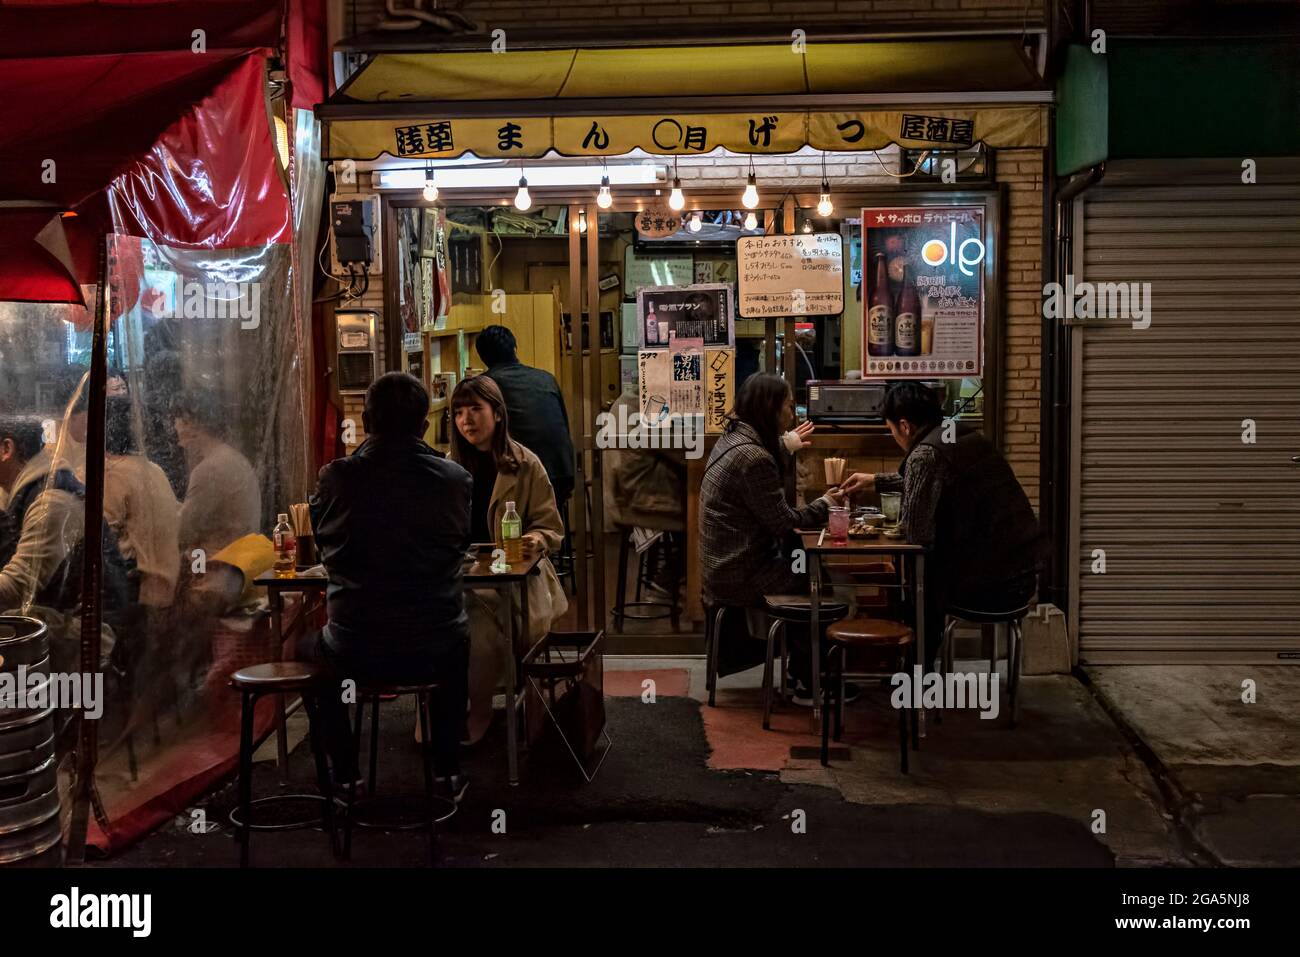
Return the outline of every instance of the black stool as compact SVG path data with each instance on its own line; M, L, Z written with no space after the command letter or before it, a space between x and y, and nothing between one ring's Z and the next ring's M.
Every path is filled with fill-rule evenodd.
M381 696L415 695L417 699L417 713L420 733L426 809L424 822L387 825L395 831L424 826L428 831L430 866L437 866L437 823L455 814L456 806L454 801L436 796L433 762L433 724L431 700L440 687L434 682L384 685L380 684L358 685L354 728L355 762L359 770L362 723L365 702L370 701L372 710L367 801L374 800L377 770L379 727L378 714ZM356 795L357 783L354 779L348 786L342 857L350 858L352 826L356 817ZM440 816L438 810L440 805L445 809L450 805L450 810Z
M325 673L320 667L308 662L286 661L262 664L240 669L231 676L230 685L242 694L239 766L239 797L238 818L233 811L229 817L237 828L240 845L240 867L248 867L249 839L251 830L285 830L310 826L317 822L310 820L279 824L252 824L252 807L288 801L321 801L324 807L320 821L330 836L331 850L335 849L333 818L333 798L323 742L316 730L320 727L316 697L325 688ZM301 794L276 795L251 800L254 712L257 699L265 694L300 693L309 718L311 748L315 759L318 786L321 792L317 795Z
M909 656L914 647L914 632L907 626L888 620L860 616L832 624L827 630L827 661L822 684L823 699L821 753L821 764L828 768L831 713L833 709L835 726L834 739L839 742L843 733L844 681L846 676L874 677L906 671ZM844 659L851 650L879 657L884 667L876 670L847 670ZM909 708L898 708L901 773L908 773L908 732ZM917 723L912 720L912 744L917 746ZM920 689L914 689L914 695L920 693Z
M991 626L991 649L987 648L990 665L990 674L995 673L998 654L997 625L1006 625L1008 630L1008 684L1009 726L1014 727L1018 719L1018 695L1022 654L1022 636L1021 623L1030 610L1030 605L1026 604L1017 608L1000 611L984 611L951 605L945 609L947 622L941 647L943 665L945 672L952 672L952 632L959 622Z
M628 564L631 548L631 526L619 525L620 540L615 604L613 614L616 625L621 631L625 619L650 620L669 618L675 631L679 626L680 610L678 599L680 595L683 567L680 545L669 537L675 533L664 531L660 540L665 549L666 559L672 574L672 592L668 602L642 600L642 586L647 573L646 564L649 549L638 556L637 582L635 600L627 601L627 578ZM629 613L628 609L668 609L662 613L643 612Z
M788 698L788 652L784 626L789 622L811 624L811 597L803 595L776 595L766 597L765 602L767 614L772 620L767 637L767 650L763 678L763 728L769 731L773 682L775 637L780 631L783 687L782 698ZM833 600L822 600L819 604L819 621L822 627L845 618L850 608L845 602Z
M718 663L718 647L720 643L721 631L725 613L731 611L745 614L747 606L721 603L705 604L706 682L708 693L708 703L711 708L715 705Z

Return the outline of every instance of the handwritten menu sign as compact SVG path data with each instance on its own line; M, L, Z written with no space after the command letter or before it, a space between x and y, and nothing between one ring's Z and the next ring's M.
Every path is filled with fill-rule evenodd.
M735 383L735 350L731 348L704 348L699 340L676 340L673 350L641 350L636 357L636 376L642 421L649 426L664 425L669 415L704 415L706 432L721 433L725 426L725 415L734 405Z
M739 315L743 318L761 318L783 316L839 315L844 309L842 236L838 233L743 237L737 241L738 257L738 297Z

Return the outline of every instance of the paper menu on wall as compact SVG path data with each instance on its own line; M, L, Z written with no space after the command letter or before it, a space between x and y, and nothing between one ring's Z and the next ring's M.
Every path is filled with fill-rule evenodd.
M743 237L737 241L738 271L738 312L742 318L760 318L786 316L839 315L844 309L843 241L839 233L822 233L775 236Z

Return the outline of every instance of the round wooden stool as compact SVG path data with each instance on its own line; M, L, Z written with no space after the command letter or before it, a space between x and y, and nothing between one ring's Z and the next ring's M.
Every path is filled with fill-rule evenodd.
M828 651L825 676L822 682L823 700L821 754L821 765L829 767L829 748L831 713L835 714L835 741L841 740L843 728L843 683L847 674L857 677L879 677L905 671L914 645L913 629L897 622L860 616L834 623L827 630ZM877 655L889 671L846 671L845 658L849 652ZM908 725L910 708L898 708L901 773L908 773ZM918 726L912 721L912 733L914 746Z

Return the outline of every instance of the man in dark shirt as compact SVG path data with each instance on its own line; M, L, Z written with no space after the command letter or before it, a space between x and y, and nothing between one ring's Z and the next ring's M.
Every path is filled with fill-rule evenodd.
M354 453L322 468L310 505L317 547L329 578L327 597L329 621L319 638L305 650L308 656L325 662L339 677L352 677L362 683L436 680L441 687L434 703L434 741L436 772L459 800L466 782L458 763L458 748L466 715L469 635L461 570L470 539L471 476L422 441L429 412L429 396L419 381L407 373L392 372L378 378L367 391L363 419L368 438ZM345 708L338 695L326 695L321 708L336 778L345 782L355 779Z
M1043 542L1033 508L1005 457L980 433L945 417L933 391L918 382L896 383L887 393L882 411L894 439L906 455L897 473L855 473L840 485L850 495L863 492L901 492L900 523L905 539L928 548L926 567L926 649L935 655L939 654L945 612L949 607L991 612L1009 611L1028 603L1036 589L1036 571L1043 557Z
M520 363L516 353L516 339L509 329L498 324L485 328L477 337L476 350L487 367L487 374L497 383L505 399L512 437L537 455L541 461L553 488L561 513L574 489L575 461L564 400L558 384L552 374Z

